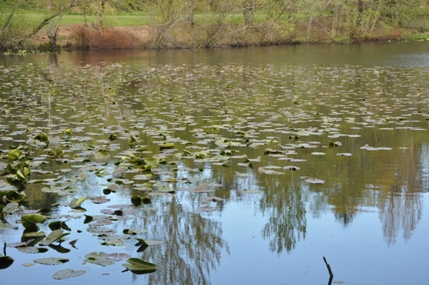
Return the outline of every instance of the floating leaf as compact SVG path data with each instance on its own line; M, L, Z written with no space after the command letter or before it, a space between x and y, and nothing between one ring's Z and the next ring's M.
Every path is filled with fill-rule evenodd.
M23 215L21 218L21 222L25 229L30 230L34 230L36 231L40 228L36 225L39 223L43 223L46 219L46 217L42 215L38 214L30 214L26 215Z
M72 135L73 131L71 128L67 128L69 129L65 129L63 132L65 135L70 136Z
M133 205L137 207L141 205L142 203L142 197L135 195L131 197L131 201Z
M79 207L87 198L88 197L84 196L80 198L79 199L75 198L74 197L70 203L70 207L74 209Z
M65 222L59 221L56 221L52 222L48 224L49 228L53 231L55 230L62 229L60 228L70 231L72 230L67 226Z
M212 192L213 190L208 188L208 184L202 184L198 186L193 190L193 192L200 193Z
M7 247L21 247L26 246L30 243L34 241L34 239L28 239L27 241L12 243L7 243Z
M156 158L145 158L144 161L144 163L152 168L154 168L158 167L159 163L159 160Z
M67 258L42 258L38 259L35 259L34 262L39 264L48 265L60 265L65 263L69 261L69 259Z
M148 174L144 174L136 175L131 179L136 180L147 181L151 180L153 175L150 173Z
M156 264L154 264L138 258L131 258L127 259L128 264L123 264L123 266L130 270L130 271L135 272L147 273L154 272L157 268Z
M110 260L112 260L116 262L117 261L119 261L127 259L131 257L129 254L123 253L110 253L112 254L108 254L107 257Z
M52 231L47 237L46 237L44 241L40 242L40 245L49 245L54 242L60 240L65 236L69 235L71 233L63 233L65 232L61 229L60 229Z
M306 179L305 182L313 184L324 184L325 182L325 181L320 179L314 178L308 178L310 179Z
M174 143L171 143L167 142L165 143L160 146L160 150L169 149L173 148L174 147Z
M82 275L86 273L86 271L84 270L77 270L69 269L65 269L57 272L53 275L53 278L57 280L61 280L71 278L77 277Z
M8 154L8 158L9 162L15 161L22 157L22 151L18 149L11 149L13 150L9 150Z
M350 153L338 153L335 155L340 156L352 156L352 154Z
M86 261L85 259L84 264L88 262L89 263L95 264L97 265L104 266L102 267L109 265L114 264L114 261L111 259L109 257L106 253L102 252L96 253L98 252L92 252L85 255Z
M135 235L138 234L146 233L149 230L143 229L124 229L123 232L125 234Z
M47 134L43 132L35 136L35 139L40 141L41 142L46 143L44 144L49 145L49 138Z
M128 168L122 167L120 167L113 171L112 176L116 178L120 178L122 177L124 172L128 170Z
M93 233L97 233L101 234L102 233L108 233L113 232L113 229L112 229L105 227L101 227L91 226L89 227L88 227L87 231Z
M104 196L98 196L94 197L89 197L90 200L95 204L100 204L105 203L110 201L110 199L108 199Z
M150 246L164 244L165 242L166 241L152 240L145 240L146 244L148 244Z
M43 253L49 250L46 248L40 248L32 246L26 246L24 247L18 247L17 249L21 252L30 254Z
M38 238L43 237L41 238L45 237L45 233L43 232L24 232L22 236L24 238L32 238L36 237Z
M135 246L139 246L139 249L138 247L137 252L143 252L149 245L142 239L137 239L138 241L139 242L135 244Z
M89 223L93 221L93 216L85 215L84 214L85 218L84 223L85 224Z
M19 208L19 204L15 202L10 202L12 203L9 203L4 207L2 211L4 215L5 216L6 216L17 211L22 210Z
M283 168L283 169L288 170L294 171L299 170L300 170L300 167L294 166L286 166L284 167Z
M65 248L60 245L58 245L50 244L49 247L60 253L64 254L70 252L70 249Z
M223 201L223 200L222 198L213 196L214 197L207 197L203 198L204 201L208 201L217 202Z
M0 269L4 269L7 268L13 264L14 260L14 259L9 256L0 256Z

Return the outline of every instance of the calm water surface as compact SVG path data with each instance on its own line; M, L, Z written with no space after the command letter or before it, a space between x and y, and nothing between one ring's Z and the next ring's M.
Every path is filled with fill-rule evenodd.
M37 284L89 284L96 282L113 284L328 284L329 275L322 258L326 257L334 273L333 284L429 284L428 246L429 158L429 55L427 43L299 46L193 51L162 51L75 52L58 55L0 56L1 125L0 146L6 164L8 146L31 143L27 140L43 131L53 138L57 136L66 156L54 159L48 150L30 144L29 155L34 163L31 183L27 184L28 209L50 208L53 203L60 203L52 209L53 220L66 220L72 231L62 246L70 251L63 254L51 247L46 253L28 254L8 246L6 254L16 260L9 268L0 270L0 279L12 284L31 284L37 278ZM83 213L74 212L67 206L73 197L105 196L111 201L97 205L88 199L82 205L88 215L109 214L108 209L129 208L131 195L143 195L146 185L136 177L136 167L127 163L123 179L111 175L131 152L144 157L164 157L166 163L154 170L152 204L130 209L130 213L107 226L120 236L123 229L145 229L149 231L109 245L103 245L100 239L87 231ZM83 262L89 252L126 253L158 264L157 272L141 275L123 271L123 260L105 267ZM19 212L6 218L19 229L0 230L1 244L21 241L22 229ZM59 281L53 279L53 273L66 268L87 271L83 276ZM68 263L56 266L34 265L32 260L44 257L63 257L71 259ZM69 185L75 191L65 196L43 193L42 187ZM136 252L135 237L166 242L151 246L141 253ZM150 151L140 152L128 144L130 134ZM161 151L159 145L166 141L174 143L174 152ZM220 196L224 201L204 203L203 197ZM106 195L105 189L113 184L120 188L117 192ZM323 179L325 184L315 185L305 181L310 178ZM66 142L63 130L73 128L73 135ZM176 194L160 193L166 186ZM247 165L245 155L251 159L261 158ZM67 241L78 239L75 249ZM49 234L48 225L42 225L40 229ZM101 169L105 170L106 176L94 174ZM287 165L297 167L296 171L286 170ZM118 139L108 140L113 133Z

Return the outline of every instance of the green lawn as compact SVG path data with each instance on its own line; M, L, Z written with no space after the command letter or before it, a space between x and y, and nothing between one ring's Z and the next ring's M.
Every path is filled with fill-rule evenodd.
M136 16L138 15L117 15L113 16L106 16L104 19L104 23L108 26L138 26L147 25L150 21L150 17L146 15ZM66 25L82 23L85 21L82 15L64 15L61 22L61 25ZM97 22L99 17L95 16L88 16L87 19L88 23Z

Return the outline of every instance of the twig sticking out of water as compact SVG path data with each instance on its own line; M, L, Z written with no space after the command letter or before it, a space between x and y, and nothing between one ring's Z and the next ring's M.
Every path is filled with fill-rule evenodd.
M326 258L324 256L323 259L326 265L331 278L334 276L330 266L327 262Z
M330 275L329 282L328 280L328 285L331 285L332 283L333 278L333 274L330 266L327 262L326 258L324 256L323 259L327 267L328 271Z

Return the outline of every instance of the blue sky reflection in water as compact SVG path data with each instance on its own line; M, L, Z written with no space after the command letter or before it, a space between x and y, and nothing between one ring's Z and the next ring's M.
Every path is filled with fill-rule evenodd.
M51 248L44 254L28 254L7 247L7 254L15 259L13 266L0 271L0 278L17 284L29 284L36 276L40 284L68 284L101 282L108 284L327 284L329 277L321 256L326 256L335 274L334 284L429 284L429 267L426 263L428 230L427 208L429 183L428 84L422 42L414 45L304 46L205 51L129 52L62 54L47 68L48 56L17 58L2 58L2 118L1 148L5 154L9 144L22 143L34 136L25 129L48 132L50 136L62 136L64 128L74 128L69 147L61 140L68 162L55 163L46 150L32 147L31 156L48 163L35 167L32 179L62 176L73 181L76 190L70 195L41 194L42 184L28 184L29 208L37 209L57 202L61 204L53 213L75 216L63 218L72 229L69 240L61 244L71 252L60 254ZM103 191L117 166L112 165L134 149L126 143L130 134L136 134L151 151L142 153L146 158L159 153L159 146L163 139L174 142L177 156L166 153L168 163L159 167L152 179L162 182L174 177L178 182L168 184L177 194L158 193L155 187L151 205L141 206L107 226L119 234L126 228L149 230L136 236L149 240L163 240L164 244L151 246L142 253L136 253L135 236L116 246L102 245L99 239L88 232L81 213L72 213L67 205L73 197L104 196L112 201L96 205L88 199L82 205L86 215L100 215L114 205L130 205L130 197L140 193L142 182L135 178L135 168L131 165L118 192L106 195ZM135 275L124 271L123 260L106 267L84 262L86 253L95 252L122 252L156 263L159 270L148 275ZM38 258L59 256L71 259L68 263L58 266L22 266ZM66 268L87 271L83 276L61 281L52 279L53 272ZM23 227L17 224L19 230L2 230L0 242L19 242ZM107 166L95 152L101 148L108 152ZM308 178L324 179L325 183L317 186L304 181ZM220 196L224 201L203 203L206 196ZM97 177L94 171L102 167L108 175ZM209 185L197 194L194 189L203 184ZM286 165L300 167L297 171L285 170ZM238 144L227 147L225 137ZM17 214L7 219L13 223L20 218ZM67 243L78 238L75 249ZM254 160L251 168L243 155ZM111 133L119 137L113 141L107 140ZM83 172L87 173L84 180L75 179ZM41 225L45 233L51 232L46 225Z

